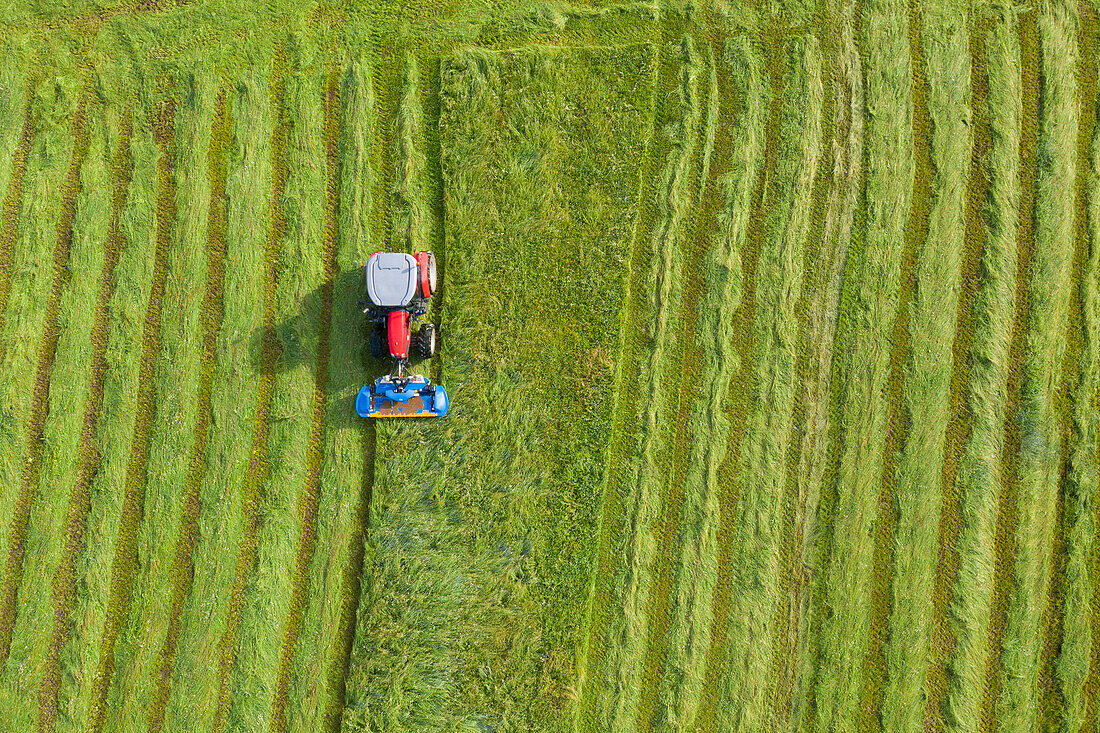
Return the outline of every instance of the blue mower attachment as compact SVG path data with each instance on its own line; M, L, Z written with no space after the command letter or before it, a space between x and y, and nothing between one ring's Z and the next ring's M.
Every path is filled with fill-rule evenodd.
M362 417L377 418L433 417L444 417L448 410L448 398L445 389L440 385L433 385L427 378L420 375L397 376L391 375L377 379L374 384L362 387L357 396L355 406L357 414Z

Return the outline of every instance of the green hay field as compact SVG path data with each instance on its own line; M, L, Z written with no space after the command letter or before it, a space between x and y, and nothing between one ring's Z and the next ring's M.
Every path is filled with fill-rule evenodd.
M1100 9L1095 0L771 0L664 2L510 0L242 3L219 0L13 0L0 9L0 733L343 733L678 732L1097 733L1100 729ZM441 276L428 318L440 331L440 353L416 367L447 387L452 407L445 419L366 422L353 413L355 392L389 368L368 352L362 264L375 250L435 251Z

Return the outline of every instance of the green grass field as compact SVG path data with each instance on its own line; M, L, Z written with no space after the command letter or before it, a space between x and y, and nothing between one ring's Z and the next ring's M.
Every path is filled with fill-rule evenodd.
M1100 97L1100 16L1095 1L817 0L578 3L514 0L247 3L153 0L43 0L8 3L0 23L0 731L49 733L662 731L810 731L1007 733L1100 731ZM440 331L440 353L416 367L447 387L452 407L445 419L367 422L353 413L355 392L389 368L369 355L362 264L373 251L435 251L441 278L427 317Z

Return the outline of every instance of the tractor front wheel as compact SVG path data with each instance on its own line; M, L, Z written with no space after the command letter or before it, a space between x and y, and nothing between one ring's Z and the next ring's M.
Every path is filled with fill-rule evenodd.
M418 349L421 357L425 359L430 359L436 353L437 343L437 337L434 325L430 324L423 324L419 331L417 342Z

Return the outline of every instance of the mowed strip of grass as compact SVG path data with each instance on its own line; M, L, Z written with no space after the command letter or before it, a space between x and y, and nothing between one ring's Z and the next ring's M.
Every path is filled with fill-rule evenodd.
M60 652L60 686L58 690L55 730L61 733L74 733L90 728L94 682L100 659L102 638L111 592L112 564L118 539L135 422L139 408L139 385L146 313L152 288L157 228L158 165L161 157L144 106L139 104L133 111L133 130L129 152L133 168L119 222L123 248L114 272L115 286L108 305L102 406L96 422L95 441L100 459L89 489L90 505L83 534L84 542L75 561L73 603L62 624L64 642Z
M613 370L641 162L649 123L654 55L652 45L619 48L552 49L495 53L471 49L444 62L441 130L447 216L442 381L451 395L451 413L443 420L379 424L378 451L359 624L348 683L344 730L451 730L465 725L558 731L572 726L571 685L590 573L612 397Z
M9 227L7 199L14 193L18 194L19 180L16 184L18 190L12 191L13 179L20 177L17 170L17 152L27 124L26 107L28 96L25 60L22 54L14 53L5 48L0 53L4 57L0 61L0 216L4 227L0 231L0 312L4 306L9 278L9 262L14 231L14 221Z
M276 246L275 333L281 350L273 386L267 443L268 472L263 481L256 558L246 580L229 681L230 699L226 726L232 731L267 731L271 721L279 672L279 658L291 605L296 552L301 538L301 502L305 499L309 474L318 345L321 327L321 298L325 189L323 124L324 78L300 48L285 83L286 146L284 158L288 176L280 202L284 228ZM356 104L345 122L355 129L361 109ZM362 136L352 144L352 156L366 143ZM346 170L349 177L363 173L351 162ZM348 346L354 350L356 338Z
M210 209L211 183L207 163L215 101L215 79L197 68L180 75L180 99L176 115L176 159L174 163L176 190L176 219L166 259L167 270L161 315L160 346L153 386L156 404L146 464L143 515L136 540L137 566L130 584L133 590L128 615L121 623L115 645L103 730L125 733L146 727L157 687L162 648L167 635L175 579L173 569L187 479L195 440L195 425L202 357L202 332L200 318L207 276L206 250Z
M9 291L0 332L0 566L0 586L6 599L16 579L8 562L13 536L18 501L26 467L25 460L28 448L28 429L39 350L46 322L48 300L54 275L54 252L59 240L66 178L75 149L73 118L76 111L79 82L75 76L50 76L38 83L29 113L32 117L33 137L26 164L16 235L10 262Z
M1048 600L1054 518L1057 504L1062 430L1054 401L1065 351L1075 237L1074 226L1077 120L1075 70L1077 66L1076 5L1057 0L1042 5L1038 19L1042 75L1039 146L1034 209L1034 256L1027 282L1030 305L1018 420L1020 434L1016 547L1001 658L1003 677L996 715L1004 733L1032 731L1037 724L1043 616Z
M704 261L703 292L699 304L700 390L690 409L689 431L697 439L691 440L685 473L679 556L675 570L668 636L669 647L662 676L660 692L662 715L657 724L672 730L691 729L699 713L710 646L714 594L718 579L719 469L725 457L731 425L725 407L731 381L741 364L734 342L734 317L744 297L741 255L748 235L752 196L758 183L768 105L768 88L759 53L744 35L726 43L714 73L728 77L719 86L744 89L728 139L720 128L719 133L729 146L718 145L718 154L729 154L729 160L713 163L729 167L712 194L718 200L717 229ZM732 111L722 112L722 122Z
M58 317L59 333L49 391L49 408L42 434L44 447L23 543L24 553L21 581L15 597L15 616L11 642L0 688L0 717L16 729L33 729L37 716L39 695L55 621L53 581L67 544L65 528L70 499L78 484L81 455L79 448L92 379L90 368L94 343L89 336L97 310L88 306L97 299L103 277L112 203L111 169L121 136L118 107L101 99L91 104L85 115L89 146L80 171L80 192L76 204L66 283L61 292Z
M866 211L858 240L847 263L841 313L843 336L837 341L841 375L835 483L828 565L815 595L821 626L818 634L817 673L814 697L817 728L842 731L855 730L869 641L874 545L878 498L882 484L888 408L885 392L890 368L890 340L883 335L892 332L899 305L899 279L914 170L912 143L912 80L905 4L897 0L872 0L863 6L863 45L866 74L866 105L875 113L866 118Z
M922 9L920 28L928 93L926 102L931 125L931 162L933 170L927 233L917 249L915 289L908 316L909 348L905 367L902 399L908 428L894 478L893 492L897 511L893 553L892 604L885 652L887 683L881 715L885 732L922 731L925 723L925 686L929 667L936 569L939 557L939 518L942 504L945 437L951 410L950 391L964 247L966 193L970 164L970 65L966 6L956 0L929 0Z
M957 733L978 733L989 665L990 630L996 550L995 536L1003 484L1004 427L1008 396L1009 361L1015 313L1020 185L1021 88L1019 43L1014 12L1003 2L991 8L990 27L985 39L990 135L989 188L984 209L985 247L982 255L979 288L974 300L974 333L971 345L968 409L973 424L960 459L957 481L963 518L958 540L959 568L952 592L951 613L955 647L950 663L951 681L946 702L946 728Z
M264 310L265 254L271 206L271 143L273 123L266 78L266 66L255 66L235 81L231 98L233 129L227 164L226 252L223 270L223 314L216 344L216 361L211 402L211 425L205 451L205 468L199 492L200 509L193 555L194 579L180 618L180 634L172 669L164 725L166 731L191 731L212 729L220 685L222 637L227 630L229 603L236 577L237 559L243 536L243 506L255 430Z
M806 242L809 233L815 179L821 154L823 85L821 51L814 36L802 36L787 41L787 79L784 86L776 167L763 198L767 229L757 262L750 409L739 457L740 498L736 514L728 520L734 523L731 556L731 599L727 636L727 658L716 722L722 730L761 730L774 715L769 694L775 682L771 677L775 617L780 605L780 537L782 526L781 502L787 479L786 455L791 435L795 403L799 329L796 307L801 296Z

